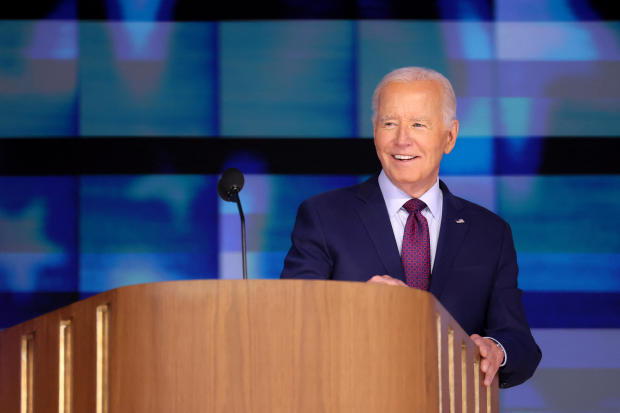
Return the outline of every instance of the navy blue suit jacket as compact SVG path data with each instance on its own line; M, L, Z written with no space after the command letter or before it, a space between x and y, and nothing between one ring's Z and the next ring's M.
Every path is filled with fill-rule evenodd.
M509 225L499 217L486 209L451 194L444 183L440 181L440 187L443 193L443 213L435 259L430 281L430 291L454 317L467 333L493 337L502 343L508 355L507 364L500 369L500 387L509 387L522 383L533 374L541 358L541 353L531 334L522 304L521 291L517 286L518 269L512 235ZM384 200L376 176L361 184L321 194L304 201L299 208L292 236L292 246L285 260L281 278L327 279L351 281L366 281L374 275L386 274L405 281L400 257Z

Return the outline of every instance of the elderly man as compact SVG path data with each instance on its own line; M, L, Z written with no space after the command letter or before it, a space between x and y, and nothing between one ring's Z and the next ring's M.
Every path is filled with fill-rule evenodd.
M387 74L375 89L372 105L375 148L383 169L380 174L359 185L318 195L307 200L300 206L292 236L292 246L285 260L281 278L304 278L364 281L425 289L431 292L455 318L478 346L482 357L481 368L485 375L484 383L488 386L499 370L501 388L521 384L533 374L542 355L530 332L517 285L518 268L510 227L504 220L482 207L452 195L438 176L442 156L451 152L456 142L459 126L456 116L456 98L450 82L440 73L425 68L405 67Z

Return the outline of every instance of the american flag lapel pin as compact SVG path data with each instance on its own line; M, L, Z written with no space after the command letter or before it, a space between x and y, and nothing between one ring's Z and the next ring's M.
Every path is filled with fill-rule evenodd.
M461 224L465 223L464 219L460 218L455 221L457 224Z

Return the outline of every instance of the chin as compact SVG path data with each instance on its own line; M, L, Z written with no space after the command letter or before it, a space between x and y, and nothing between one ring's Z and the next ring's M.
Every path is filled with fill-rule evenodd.
M394 184L402 190L406 192L411 191L418 191L423 188L432 186L434 182L433 178L425 177L410 177L412 176L403 177L396 175L393 180L390 178Z
M413 176L410 174L406 175L402 174L392 174L393 181L395 184L410 185L414 185L418 183L422 180L421 177L417 176Z

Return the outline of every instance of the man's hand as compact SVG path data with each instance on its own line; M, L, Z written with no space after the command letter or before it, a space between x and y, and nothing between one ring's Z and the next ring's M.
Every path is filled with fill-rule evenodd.
M399 279L394 278L388 275L375 275L366 282L371 283L373 283L390 285L397 286L404 286L406 287L407 285Z
M481 360L480 367L481 371L485 373L484 384L486 387L490 386L500 366L503 361L504 355L501 349L492 341L487 338L483 338L477 334L470 335L470 337L478 347L481 355Z

